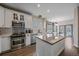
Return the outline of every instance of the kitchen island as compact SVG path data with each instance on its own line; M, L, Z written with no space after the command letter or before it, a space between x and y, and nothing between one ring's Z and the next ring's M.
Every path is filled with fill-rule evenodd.
M59 36L57 37L51 37L53 36L50 37L41 35L37 35L39 36L36 36L36 50L37 56L58 56L64 49L65 45L64 41L64 37Z

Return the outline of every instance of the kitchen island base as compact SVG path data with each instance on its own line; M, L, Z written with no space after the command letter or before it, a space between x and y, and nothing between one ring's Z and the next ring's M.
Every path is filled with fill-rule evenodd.
M63 51L65 46L64 41L64 39L63 39L59 41L54 44L50 44L44 41L39 38L36 38L36 50L37 56L57 56Z

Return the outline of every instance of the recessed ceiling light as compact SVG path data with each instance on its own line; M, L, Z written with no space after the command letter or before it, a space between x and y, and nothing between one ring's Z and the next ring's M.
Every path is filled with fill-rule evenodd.
M37 4L38 9L40 6L40 4Z
M50 9L48 9L47 11L49 14L50 10Z

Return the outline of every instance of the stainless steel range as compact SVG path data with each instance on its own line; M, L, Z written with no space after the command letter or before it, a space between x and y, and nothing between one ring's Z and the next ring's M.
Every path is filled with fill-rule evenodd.
M25 46L25 23L23 22L17 22L19 23L12 21L12 30L13 34L11 36L11 48L13 49L20 48L24 46Z

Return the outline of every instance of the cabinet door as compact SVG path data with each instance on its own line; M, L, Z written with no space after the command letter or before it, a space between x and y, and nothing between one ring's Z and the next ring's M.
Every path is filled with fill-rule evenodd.
M31 37L31 43L36 43L36 35L33 34Z
M0 27L4 26L4 8L0 6Z
M24 21L25 14L23 13L19 13L19 21L25 22Z
M1 37L0 39L0 54L1 52Z
M10 49L10 37L2 37L1 42L1 49L2 51L6 51Z
M24 15L25 27L26 29L27 27L27 17L28 16Z
M13 14L13 21L19 21L20 17L19 16L19 12L13 10L12 12Z
M25 41L26 46L30 45L31 43L31 35L30 34L26 34L26 43Z
M13 15L13 11L9 9L5 9L5 27L11 27L12 25Z
M24 17L25 24L25 28L32 28L32 16L25 14Z

